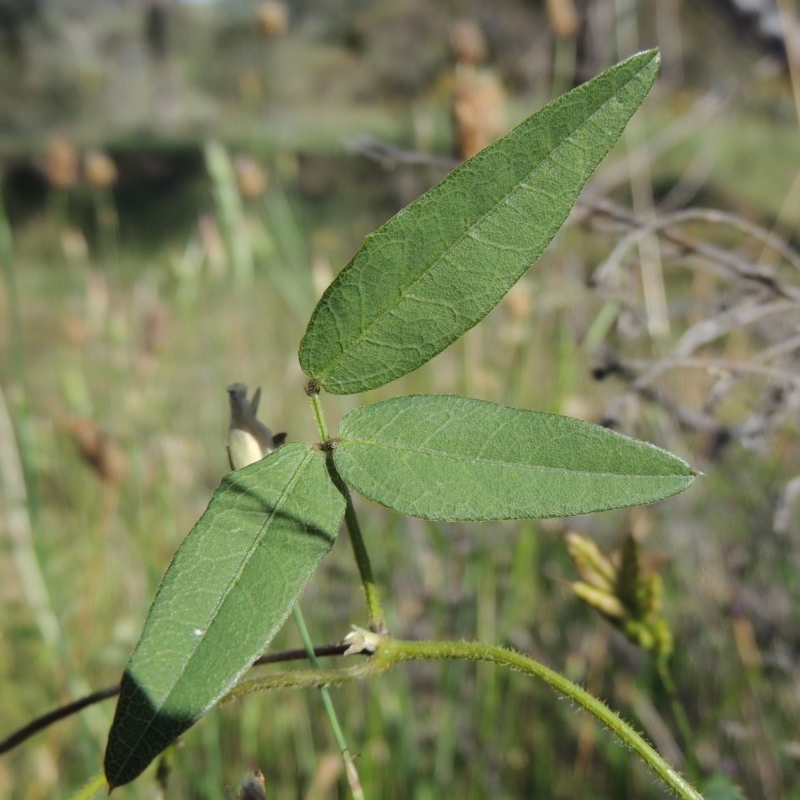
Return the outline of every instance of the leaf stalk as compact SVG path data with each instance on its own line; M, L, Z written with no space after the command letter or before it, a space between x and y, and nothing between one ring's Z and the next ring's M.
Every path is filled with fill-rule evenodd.
M352 501L352 497L346 484L337 476L337 480L346 501L345 524L349 534L365 597L368 619L368 626L371 631L386 634L387 630L383 611L369 556L361 530L359 521ZM323 442L329 442L329 432L319 397L319 386L310 381L306 389L320 436ZM329 464L331 469L335 469L331 460Z
M346 508L345 513L345 523L347 528L364 591L368 617L368 627L373 632L385 634L388 630L386 624L377 585L375 581L367 549L361 532L360 525L349 490L345 487Z

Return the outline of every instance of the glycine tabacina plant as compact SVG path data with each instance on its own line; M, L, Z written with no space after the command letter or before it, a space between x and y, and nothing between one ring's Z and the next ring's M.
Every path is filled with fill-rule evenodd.
M557 99L458 168L370 236L324 294L313 313L298 352L321 444L290 443L223 479L203 515L179 547L163 579L121 683L119 699L105 754L105 776L111 788L134 780L156 756L229 693L274 637L346 520L367 598L368 624L363 649L375 665L418 658L481 658L528 670L583 705L624 738L623 723L613 712L591 708L577 687L527 658L489 645L479 652L466 643L403 643L388 637L349 490L398 512L432 520L496 520L566 516L655 502L686 489L696 474L684 461L658 448L582 421L459 396L423 395L397 397L353 410L330 436L321 410L320 393L355 394L378 388L427 362L486 316L543 252L567 217L583 187L650 90L659 68L657 51L639 53ZM683 796L697 796L668 765L657 766L647 762ZM647 761L647 743L626 742Z

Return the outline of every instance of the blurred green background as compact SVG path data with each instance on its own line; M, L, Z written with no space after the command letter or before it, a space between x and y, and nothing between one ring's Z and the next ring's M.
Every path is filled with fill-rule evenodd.
M418 372L364 398L323 397L330 425L356 404L411 391L452 392L600 421L675 451L705 473L685 495L651 508L564 521L449 526L398 517L365 502L358 507L393 632L407 638L479 638L521 649L580 682L636 724L671 761L702 781L724 776L752 798L800 798L800 553L794 477L799 474L797 367L800 259L777 242L798 243L800 212L796 3L782 0L776 37L725 2L463 0L131 2L1 0L0 13L0 150L4 212L0 227L0 738L54 706L118 681L161 576L226 469L227 385L238 380L262 387L261 418L296 441L316 438L295 353L316 298L372 230L444 175L452 162L558 95L640 48L661 46L664 66L655 90L543 259L478 328ZM332 693L369 798L654 798L666 795L644 768L594 723L540 686L486 665L414 664L372 682ZM246 773L260 767L272 799L346 797L347 788L317 692L258 695L215 711L187 734L174 753L169 797L234 798ZM609 552L631 531L664 581L664 613L675 639L672 673L690 728L681 732L651 659L575 598L568 583L577 577L561 538L568 529L587 533ZM0 798L68 797L100 768L113 700L52 727L0 759ZM349 543L344 534L301 600L315 642L333 642L365 617ZM124 799L162 797L152 771L114 795ZM271 649L299 645L291 622Z

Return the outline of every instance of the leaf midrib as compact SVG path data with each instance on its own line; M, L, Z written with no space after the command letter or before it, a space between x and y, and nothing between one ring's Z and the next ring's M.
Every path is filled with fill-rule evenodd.
M631 473L569 469L568 467L556 467L529 463L524 461L502 460L498 458L489 458L482 456L462 456L449 452L423 447L410 447L406 445L341 437L340 442L346 445L353 445L370 448L378 448L408 455L415 455L460 463L478 464L497 468L504 467L524 468L533 471L567 473L574 476L621 477L630 478L687 478L693 476L680 473Z

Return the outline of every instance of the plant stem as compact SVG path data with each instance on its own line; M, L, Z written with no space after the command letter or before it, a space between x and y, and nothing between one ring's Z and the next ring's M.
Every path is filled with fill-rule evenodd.
M102 771L98 773L74 794L72 795L71 800L87 800L93 796L107 785Z
M343 482L339 481L341 489L346 500L345 523L349 534L365 597L368 617L368 626L371 631L384 634L387 630L379 594L372 570L371 564L358 519L349 490ZM324 442L329 442L329 433L319 398L319 391L309 383L306 392L310 401L320 436Z
M668 664L659 658L657 665L658 674L670 700L673 716L683 741L684 750L686 761L686 772L696 778L699 773L696 755L692 746L692 730L683 705L680 699Z
M239 290L246 289L252 285L254 270L254 263L251 243L241 196L238 189L233 164L226 148L218 142L209 142L205 148L205 161L211 179L215 202L215 208L225 247L229 270L235 287Z
M327 425L319 398L319 389L309 384L305 390L310 402L319 434L323 442L328 442L329 436Z
M335 739L345 765L345 771L353 796L359 800L365 800L358 772L338 720L327 686L319 685L319 690L326 713ZM315 670L320 670L320 665L315 653L313 644L310 639L300 606L296 603L293 608L293 615L309 660Z
M35 545L39 514L39 498L30 396L25 361L20 297L14 260L12 233L3 202L0 197L0 260L7 290L10 321L11 374L20 392L16 424L16 429L2 390L0 390L0 483L4 490L3 522L8 533L12 554L22 589L43 641L48 648L61 648L63 657L64 639Z
M371 564L361 531L357 515L354 508L351 495L347 487L343 487L346 499L345 522L351 542L355 558L358 568L365 596L368 618L368 626L371 631L378 633L387 633L387 628L377 586L372 570Z
M445 660L450 659L487 661L508 667L537 677L559 693L582 707L610 729L622 742L636 753L656 774L662 781L684 800L703 800L701 796L680 773L667 763L655 749L625 721L599 700L565 677L527 656L496 646L473 642L412 642L388 639L379 648L374 657L388 666L398 662L423 659L434 660Z
M373 656L366 663L343 669L318 672L300 671L269 676L241 682L225 699L232 699L259 689L340 685L349 681L379 674L402 662L418 660L463 660L495 663L540 679L557 692L586 710L607 727L624 744L636 753L669 788L683 800L703 800L702 795L648 743L627 723L599 700L568 679L531 658L504 648L477 642L413 642L386 638L380 642Z
M19 439L19 453L28 493L28 506L31 517L36 518L39 512L38 477L35 465L31 405L25 361L20 297L14 260L12 232L4 204L0 197L0 258L8 295L8 303L10 318L10 342L11 364L13 377L21 391L21 397L18 407L17 435Z

